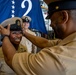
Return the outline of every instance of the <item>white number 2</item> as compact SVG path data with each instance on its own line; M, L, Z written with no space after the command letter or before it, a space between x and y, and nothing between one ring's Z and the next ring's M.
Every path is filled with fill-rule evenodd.
M28 7L27 11L24 11L26 12L22 15L25 16L30 12L32 8L32 4L31 0L25 0L23 0L21 4L21 6L23 9L26 8L25 3L27 1L28 3Z

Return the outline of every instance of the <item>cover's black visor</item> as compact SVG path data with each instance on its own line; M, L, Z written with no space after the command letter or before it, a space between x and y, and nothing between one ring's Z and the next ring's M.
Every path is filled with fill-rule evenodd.
M31 22L28 20L22 19L23 22Z
M70 1L59 1L53 2L48 5L48 17L47 15L46 19L50 19L51 16L54 12L62 10L72 10L76 9L76 1L68 0Z
M11 24L10 26L10 30L13 31L20 31L21 30L22 31L21 25L19 25L19 26L15 24ZM7 27L8 26L4 27L7 28Z

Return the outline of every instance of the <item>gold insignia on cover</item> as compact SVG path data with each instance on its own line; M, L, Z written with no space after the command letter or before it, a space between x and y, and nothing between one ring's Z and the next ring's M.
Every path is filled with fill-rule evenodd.
M59 9L59 6L56 6L55 8L56 10Z
M20 26L21 24L20 20L16 20L16 25Z

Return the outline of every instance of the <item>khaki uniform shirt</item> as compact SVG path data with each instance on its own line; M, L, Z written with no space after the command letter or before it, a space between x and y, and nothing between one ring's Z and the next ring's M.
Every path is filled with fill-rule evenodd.
M6 64L4 60L4 56L2 51L2 47L0 47L0 75L16 75L14 71ZM24 52L25 51L26 53L27 49L27 48L20 44L19 45L17 52L19 53L20 52Z
M76 33L74 33L70 35L61 41L60 42L58 41L55 42L55 41L52 42L49 41L50 44L52 43L52 45L54 47L49 47L42 49L39 53L35 54L31 54L26 52L22 53L16 53L13 58L12 63L13 68L16 72L18 75L76 75ZM48 45L50 46L52 46L50 45Z
M21 42L21 44L27 47L27 50L30 54L31 52L36 53L37 51L37 47L33 44L26 38L23 36ZM36 36L35 32L32 31L28 29L27 32L35 36Z
M26 46L24 46L21 44L20 43L17 51L19 53L20 52L24 52L25 51L26 53L27 49ZM2 47L0 47L0 59L3 58L4 60L4 56L2 51Z

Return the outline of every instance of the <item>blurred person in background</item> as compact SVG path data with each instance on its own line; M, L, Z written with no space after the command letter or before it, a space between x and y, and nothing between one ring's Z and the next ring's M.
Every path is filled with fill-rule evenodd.
M37 51L37 47L33 44L25 37L23 35L21 42L21 44L27 47L27 51L30 53L36 53ZM22 27L22 29L31 34L35 36L36 36L35 32L31 31L29 28L31 20L32 19L28 16L24 16L21 18L23 22Z

